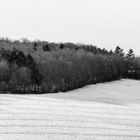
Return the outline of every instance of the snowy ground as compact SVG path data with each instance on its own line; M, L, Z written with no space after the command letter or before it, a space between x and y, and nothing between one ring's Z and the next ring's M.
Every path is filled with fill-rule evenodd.
M0 94L0 140L101 140L140 140L140 81L126 79L126 80L117 81L108 83L93 85L80 89L66 93L37 95L22 95Z

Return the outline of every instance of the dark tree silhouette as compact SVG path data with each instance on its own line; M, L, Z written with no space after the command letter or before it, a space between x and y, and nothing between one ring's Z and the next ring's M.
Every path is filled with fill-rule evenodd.
M64 47L64 45L62 44L60 44L60 49L63 49Z
M31 76L32 82L36 84L40 84L40 83L42 79L42 77L40 73L39 72L38 67L37 69L36 64L34 60L30 54L29 53L26 57L27 61L27 66L31 71Z
M123 49L122 49L118 46L117 46L114 52L116 54L120 56L124 56Z
M18 58L18 50L15 48L14 47L10 55L9 56L8 61L10 64L15 62Z
M18 66L21 67L26 66L26 58L23 52L22 51L18 51L17 56L17 60L15 61Z
M133 49L129 49L128 53L126 54L126 58L131 59L129 58L134 58L135 56Z
M37 51L37 42L34 42L33 47L34 51Z
M34 69L36 65L34 61L34 60L30 54L29 53L26 57L26 66L31 70L33 70Z
M42 45L44 46L42 47L44 51L51 51L51 50L48 44L44 44L46 45Z

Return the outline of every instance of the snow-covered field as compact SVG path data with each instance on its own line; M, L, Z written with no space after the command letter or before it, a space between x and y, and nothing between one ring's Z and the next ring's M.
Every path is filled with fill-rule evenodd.
M22 95L0 94L0 140L101 140L140 140L140 81L126 79L123 80L107 83L88 86L82 89L77 90L64 93L55 94L33 95Z

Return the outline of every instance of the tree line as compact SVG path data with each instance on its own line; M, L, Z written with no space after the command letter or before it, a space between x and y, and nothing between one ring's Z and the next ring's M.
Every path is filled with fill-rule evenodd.
M15 93L52 93L61 91L64 92L70 90L76 89L90 84L95 84L101 82L105 82L115 80L122 78L131 78L140 79L140 58L135 56L134 52L131 48L126 55L122 49L118 45L114 51L110 50L102 49L96 47L92 45L79 44L67 43L51 43L43 41L35 40L37 41L30 41L26 39L18 40L13 41L6 38L1 38L0 41L0 91L9 91Z

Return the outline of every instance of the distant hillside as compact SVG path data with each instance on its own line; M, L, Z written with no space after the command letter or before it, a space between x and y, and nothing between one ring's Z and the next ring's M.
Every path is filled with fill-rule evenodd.
M22 93L31 93L55 92L72 90L86 85L99 83L100 82L105 82L114 80L119 79L122 77L128 77L138 79L140 78L140 58L135 57L135 54L131 48L126 55L123 51L118 45L114 51L103 49L98 48L92 45L79 44L67 43L51 43L44 41L30 41L26 39L12 41L12 40L5 38L1 38L0 41L0 91L8 91Z

